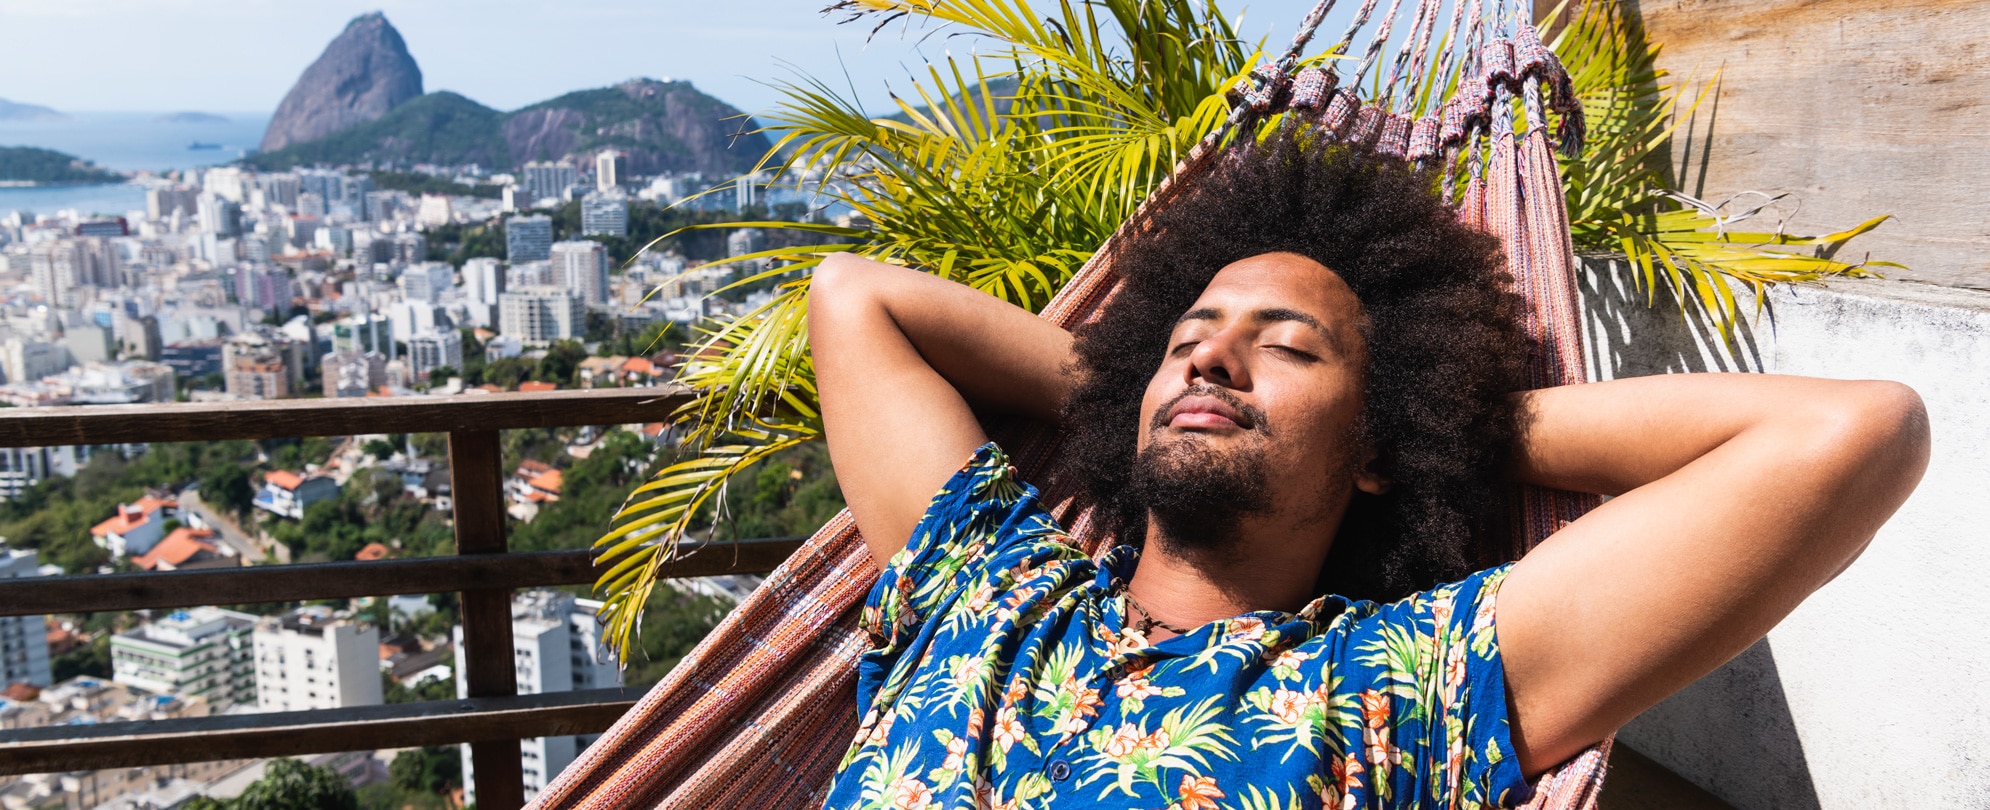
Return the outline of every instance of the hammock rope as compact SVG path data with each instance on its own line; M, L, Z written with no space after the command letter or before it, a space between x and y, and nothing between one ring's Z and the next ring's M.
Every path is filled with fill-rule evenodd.
M1536 346L1529 363L1530 383L1538 387L1584 382L1571 241L1554 151L1574 152L1583 134L1582 112L1563 66L1540 41L1517 1L1422 0L1377 97L1364 104L1357 89L1386 46L1404 0L1392 0L1345 87L1335 60L1292 72L1335 0L1321 0L1305 17L1285 54L1259 65L1232 95L1232 113L1199 142L1040 313L1067 330L1083 325L1112 302L1118 246L1208 169L1228 140L1280 114L1302 115L1329 138L1435 167L1467 166L1465 189L1456 200L1460 219L1499 238L1526 308L1525 325ZM639 702L534 799L533 808L816 807L857 728L856 671L868 641L857 628L857 613L878 572L847 511L828 522ZM1058 465L1058 435L1050 426L1016 420L988 426L1025 479L1046 487L1042 497L1076 541L1096 555L1103 544L1082 497L1048 474ZM1527 807L1557 810L1594 809L1610 747L1607 740L1539 779ZM1595 497L1530 488L1522 493L1510 560L1595 505ZM1427 111L1410 94L1393 98L1407 65L1423 62L1442 4L1453 3L1448 31L1433 67L1442 82L1458 75L1458 93ZM1370 22L1379 0L1364 0L1332 54L1345 54ZM1515 134L1515 101L1526 107L1527 131ZM1560 120L1551 144L1546 125L1549 110Z

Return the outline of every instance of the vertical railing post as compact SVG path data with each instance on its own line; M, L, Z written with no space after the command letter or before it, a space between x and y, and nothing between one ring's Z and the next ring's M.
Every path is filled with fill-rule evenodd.
M507 550L500 436L495 430L460 430L449 433L449 442L455 539L458 554L502 554ZM460 595L467 693L470 697L509 696L517 693L511 611L512 592L502 588L465 590ZM514 810L524 805L520 739L472 741L471 752L478 807L482 810Z

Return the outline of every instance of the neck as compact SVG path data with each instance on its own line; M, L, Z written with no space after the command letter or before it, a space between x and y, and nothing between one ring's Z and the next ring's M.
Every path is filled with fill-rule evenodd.
M1164 527L1150 518L1146 548L1128 585L1129 593L1155 620L1187 629L1256 610L1298 611L1316 596L1313 590L1333 539L1320 526L1336 526L1339 519L1324 522L1316 519L1301 521L1246 517L1221 547L1175 541L1166 534ZM1175 634L1157 626L1147 633L1150 643Z

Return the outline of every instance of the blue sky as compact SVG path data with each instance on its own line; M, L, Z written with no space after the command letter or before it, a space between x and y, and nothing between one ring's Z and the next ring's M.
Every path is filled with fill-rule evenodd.
M7 44L0 48L0 98L74 111L272 111L297 76L351 17L378 8L400 30L424 75L425 90L452 90L499 109L513 109L572 90L604 86L635 76L684 79L750 113L767 109L778 95L760 83L790 75L784 62L821 77L840 77L846 68L865 103L875 110L887 104L886 85L904 86L909 70L929 58L967 49L965 41L891 28L866 42L870 25L839 25L818 11L828 0L591 0L368 0L0 0L0 20L6 20ZM1274 34L1281 43L1311 4L1308 0L1256 0L1223 6L1228 16L1244 15L1243 34Z

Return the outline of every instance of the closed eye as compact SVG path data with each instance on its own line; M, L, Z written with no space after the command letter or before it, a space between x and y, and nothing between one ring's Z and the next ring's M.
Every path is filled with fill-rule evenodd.
M1201 341L1186 341L1173 347L1170 351L1170 356L1177 357L1182 356L1192 351Z
M1271 345L1266 348L1295 360L1306 362L1317 362L1320 358L1316 355L1293 347L1281 345Z

